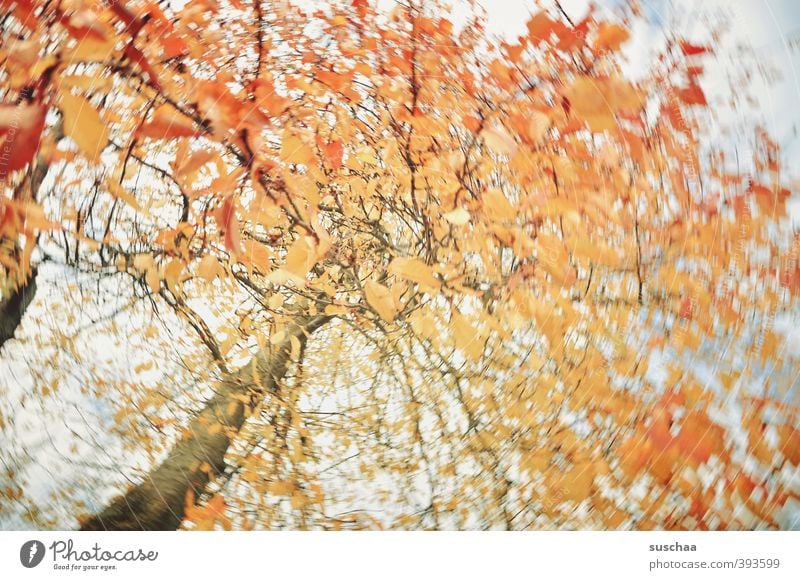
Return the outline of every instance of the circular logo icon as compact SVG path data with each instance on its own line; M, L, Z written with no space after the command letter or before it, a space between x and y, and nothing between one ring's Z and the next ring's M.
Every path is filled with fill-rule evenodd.
M45 547L43 543L37 540L30 540L23 544L20 550L20 560L23 566L27 568L33 568L40 564L45 555Z

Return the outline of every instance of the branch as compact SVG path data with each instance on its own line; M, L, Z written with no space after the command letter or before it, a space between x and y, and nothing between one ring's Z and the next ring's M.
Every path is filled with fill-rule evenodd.
M213 477L223 473L225 468L224 458L233 439L240 431L251 410L269 393L275 392L291 361L292 339L300 340L301 348L313 332L329 321L330 316L301 317L287 329L286 336L276 345L264 348L257 353L254 359L223 380L216 392L189 425L183 438L177 442L162 463L147 475L143 481L115 499L99 513L82 523L80 530L175 530L184 518L187 494L191 491L196 498L203 494ZM210 428L222 424L223 430L217 431Z

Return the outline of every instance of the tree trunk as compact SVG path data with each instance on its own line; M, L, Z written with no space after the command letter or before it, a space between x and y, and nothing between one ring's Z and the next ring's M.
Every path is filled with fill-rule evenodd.
M276 345L261 350L255 355L255 359L225 379L216 392L189 425L186 435L176 443L164 461L146 476L142 482L115 499L99 513L82 523L80 530L175 530L183 520L187 495L190 490L197 496L204 492L212 477L223 472L225 466L224 458L232 440L240 430L246 419L244 400L250 400L253 407L267 394L276 390L279 382L285 375L291 359L293 338L304 347L307 337L331 318L319 315L300 319L286 328L286 336ZM210 433L209 428L220 423L223 427L222 431Z
M0 298L0 350L8 340L13 338L16 330L20 324L27 308L36 294L38 269L34 266L30 270L26 279L11 291L4 298ZM50 162L43 156L39 154L31 175L30 188L23 188L14 193L15 199L30 200L38 200L39 189L50 168ZM54 142L58 143L63 137L63 124L60 119L53 128Z
M36 289L36 282L37 270L34 266L31 270L25 282L14 288L4 299L0 300L0 349L9 340L13 338L16 330L20 323L27 308L35 295Z

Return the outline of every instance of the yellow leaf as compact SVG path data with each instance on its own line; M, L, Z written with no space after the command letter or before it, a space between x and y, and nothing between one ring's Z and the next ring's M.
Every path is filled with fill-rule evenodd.
M278 309L284 304L285 300L284 296L280 293L276 293L269 298L268 304L271 309Z
M315 158L313 150L299 137L288 130L286 130L283 135L280 157L284 161L288 163L309 165L311 161Z
M469 222L470 218L469 212L463 208L458 208L454 210L443 214L443 217L449 222L455 225L464 225Z
M290 502L292 509L298 510L303 508L307 502L306 503L306 498L304 494L299 490L295 491L291 497Z
M562 240L555 235L544 232L540 232L537 237L538 253L538 262L542 269L553 278L553 280L565 286L570 286L575 283L577 278L573 269L569 263L569 258Z
M141 211L142 208L132 193L129 192L114 179L106 179L105 184L110 194L131 206L135 209Z
M277 285L286 285L290 282L297 286L304 286L306 282L305 277L301 277L284 269L278 269L273 271L267 276L266 280L271 283Z
M286 256L284 269L299 278L304 279L315 263L315 245L313 239L307 236L304 236L297 239L289 249Z
M378 283L370 280L365 283L364 288L364 293L368 303L380 316L385 322L390 323L393 321L397 313L393 298L389 289Z
M95 161L99 160L100 154L107 143L107 128L103 123L98 113L85 98L62 92L60 101L64 119L64 134L72 139L76 143L83 154L89 159Z
M560 482L560 489L556 490L556 493L560 493L564 499L580 502L590 496L595 475L593 465L587 462L575 464L569 471L564 472Z
M298 439L293 439L291 445L291 454L292 462L296 464L301 463L305 460L305 454L302 445Z
M585 75L577 77L571 86L567 88L566 93L575 114L586 121L590 129L598 132L614 129L617 124L615 114L621 110L635 110L643 106L643 98L633 85L620 79L605 77L590 77Z
M348 309L342 305L328 304L324 310L325 314L333 316L334 315L342 315L348 313Z
M617 250L601 242L582 238L569 243L570 249L575 257L579 259L584 259L599 265L615 268L619 267L622 261L618 255Z
M441 284L439 280L434 277L433 270L418 258L406 258L398 257L393 260L389 266L388 271L393 274L412 282L416 282L434 289L438 289Z
M170 292L177 295L180 291L181 276L184 265L179 259L173 259L164 267L164 279Z
M256 472L248 470L242 472L241 479L249 483L254 483L262 479L260 475Z
M284 180L288 188L294 199L305 199L309 205L315 207L319 205L320 201L319 189L315 180L307 175L298 175L287 170L284 174Z
M144 253L135 255L133 259L133 265L136 270L143 273L147 271L152 267L154 262L153 255L148 253Z
M150 289L154 294L158 294L160 290L160 277L157 268L152 267L147 270L145 277L147 283Z
M520 463L520 467L530 473L543 473L547 472L550 466L551 458L551 452L546 449L540 449L524 454L521 458ZM532 410L527 412L532 415Z
M463 315L456 311L452 314L451 323L455 346L463 351L474 361L478 360L482 355L484 346L481 334Z
M213 281L216 277L220 269L220 265L217 259L213 255L207 254L200 262L198 268L198 272L201 277L209 281Z
M551 118L543 112L534 110L529 116L527 129L527 133L532 142L536 144L541 143L551 125Z
M419 309L414 312L409 319L415 333L419 336L426 339L432 340L437 336L438 332L435 321L432 314L427 313L424 309Z
M517 144L511 135L502 127L487 128L483 133L484 139L487 146L498 154L510 156L513 155L517 148Z
M500 189L492 189L483 193L484 211L489 218L494 221L506 221L513 220L516 215L516 212L513 206Z
M267 486L267 491L274 495L287 496L291 496L294 492L296 488L293 482L283 481L271 481Z
M102 41L94 39L90 36L87 36L78 41L77 45L65 55L64 61L65 63L105 62L114 53L116 43L113 37Z
M239 261L244 262L256 267L263 272L269 271L270 267L270 259L271 253L268 247L262 243L252 239L247 239L242 242L243 253L238 256Z

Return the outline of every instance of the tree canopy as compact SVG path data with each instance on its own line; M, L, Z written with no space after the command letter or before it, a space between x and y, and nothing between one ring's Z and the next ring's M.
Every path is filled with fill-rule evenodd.
M639 12L631 4L612 22L591 11L578 22L556 9L535 13L525 35L512 42L489 36L478 9L458 28L438 1L400 2L388 13L367 0L331 2L312 10L285 1L197 0L189 2L0 0L2 104L0 108L0 278L3 284L0 344L8 354L19 324L34 387L0 406L0 430L17 434L16 406L66 397L64 384L76 380L91 418L89 448L118 445L119 457L97 454L100 469L80 464L79 483L55 490L59 504L83 529L341 528L464 529L631 528L710 529L780 527L778 514L798 498L797 358L785 349L775 318L797 312L800 240L787 217L788 186L777 146L763 130L753 136L752 161L733 159L716 137L700 79L712 49L675 36L642 78L630 78L620 51ZM63 516L27 498L27 455L7 453L0 485L0 518L16 512L38 527L53 527ZM42 273L48 268L63 290L42 295ZM705 360L714 376L697 371Z

